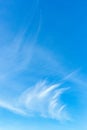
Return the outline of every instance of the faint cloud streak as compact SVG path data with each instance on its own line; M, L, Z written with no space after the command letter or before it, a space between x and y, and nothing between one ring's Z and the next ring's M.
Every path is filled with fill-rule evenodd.
M55 84L51 85L47 84L47 82L45 81L43 82L41 82L30 88L25 91L24 92L20 97L19 100L20 104L23 106L26 111L30 113L31 112L33 114L37 113L37 114L42 116L45 117L51 118L59 120L67 120L68 118L68 114L65 113L67 113L65 109L65 105L61 103L60 97L64 92L65 90L66 92L67 88L58 88L62 85L60 84ZM66 114L66 118L65 116Z

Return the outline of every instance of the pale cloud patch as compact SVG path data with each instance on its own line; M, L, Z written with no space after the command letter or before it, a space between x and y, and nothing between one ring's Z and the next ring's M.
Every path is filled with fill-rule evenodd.
M66 120L68 119L68 115L65 109L65 105L61 103L61 101L60 97L64 92L65 90L66 92L67 88L58 88L62 85L60 84L52 84L54 85L47 84L46 80L45 82L41 82L30 88L25 91L20 97L19 101L22 106L27 112L28 113L36 114L36 113L41 116L43 117L54 118L52 119L62 120Z
M71 120L71 118L67 110L66 104L63 101L62 103L61 96L69 89L71 88L67 87L63 87L64 84L73 73L66 76L66 77L61 80L61 82L54 84L56 83L49 83L47 80L41 81L31 87L31 86L23 91L15 97L16 96L12 97L11 95L11 99L9 102L8 99L0 100L0 107L7 109L15 113L27 116L35 116L37 115L42 117L54 119L59 120Z

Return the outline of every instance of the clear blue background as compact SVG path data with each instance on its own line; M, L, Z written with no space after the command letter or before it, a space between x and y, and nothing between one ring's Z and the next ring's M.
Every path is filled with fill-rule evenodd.
M87 130L87 79L87 19L87 0L60 0L0 0L0 130L32 130L77 130ZM14 102L19 99L21 93L28 89L30 86L34 86L38 81L46 80L49 84L53 84L57 83L62 82L65 77L65 81L63 82L61 87L65 88L69 87L70 88L61 95L61 100L63 104L66 104L67 111L72 119L68 120L66 119L62 120L52 119L50 116L46 118L36 114L35 107L34 110L34 117L28 116L24 116L18 113L14 113ZM8 108L8 103L10 105Z

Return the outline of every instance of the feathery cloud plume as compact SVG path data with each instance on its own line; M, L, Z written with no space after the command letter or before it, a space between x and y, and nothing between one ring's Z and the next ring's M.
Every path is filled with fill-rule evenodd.
M46 83L48 82L44 81L43 82L39 82L39 83L23 92L24 93L20 96L19 101L22 107L24 107L24 109L28 112L26 113L30 113L35 114L36 113L40 115L45 117L57 119L57 120L68 119L68 117L67 113L65 109L65 105L61 103L60 97L63 93L63 92L67 90L67 88L58 88L61 86L61 82L60 84L56 84L50 85Z

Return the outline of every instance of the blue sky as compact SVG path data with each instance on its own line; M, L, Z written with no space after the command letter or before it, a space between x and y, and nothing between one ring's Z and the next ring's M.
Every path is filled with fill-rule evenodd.
M62 1L56 0L0 0L0 130L36 130L83 130L87 130L87 79L86 81L87 73L87 16L87 0L70 0L72 1L66 0L67 1L61 0Z

